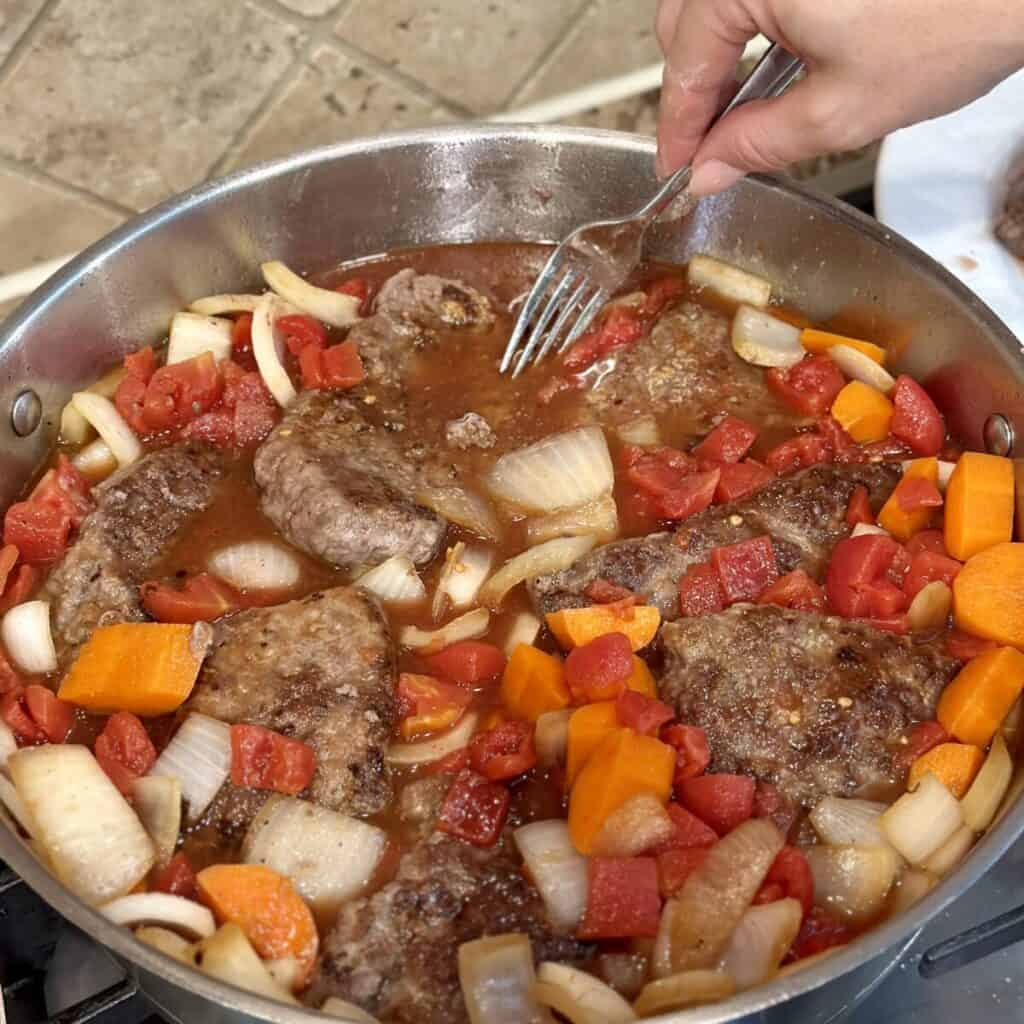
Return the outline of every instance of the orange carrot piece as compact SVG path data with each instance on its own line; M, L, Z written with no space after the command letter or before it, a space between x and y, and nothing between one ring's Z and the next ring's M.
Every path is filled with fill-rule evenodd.
M632 659L632 670L630 675L626 680L626 688L657 700L658 695L654 678L647 664L635 654Z
M583 854L591 854L594 843L608 817L632 797L642 793L652 793L663 803L668 802L676 760L675 749L654 738L640 735L629 729L617 729L605 738L587 760L572 787L569 804L569 831L576 849Z
M882 392L860 381L854 380L845 385L836 397L831 408L831 414L855 442L868 443L882 440L888 435L893 413L893 405Z
M898 501L897 488L886 501L878 515L878 524L900 541L905 542L914 534L926 528L936 510L932 508L924 508L909 512L904 510ZM937 486L938 482L938 461L935 456L913 460L904 472L902 479L921 478Z
M856 349L880 365L885 364L887 354L885 349L873 343L811 328L802 330L800 341L804 349L813 353L821 353L836 345L843 345Z
M984 747L988 744L1024 688L1024 654L1011 647L1000 647L986 652L969 661L943 691L938 704L937 719L951 735L964 743Z
M569 706L570 696L561 660L530 645L520 644L514 649L503 674L501 688L502 699L514 716L533 722L543 713L560 710Z
M61 700L78 705L96 713L128 712L141 716L155 716L175 711L189 696L206 652L193 635L194 626L187 624L127 623L97 628L83 647L61 684L58 695Z
M985 753L981 748L972 744L948 742L938 745L920 756L913 762L909 771L907 783L908 789L913 788L927 772L932 772L959 800L965 795L984 761Z
M946 488L944 536L946 548L953 557L963 560L997 544L1011 541L1014 517L1014 477L1012 460L1003 457L975 452L965 452L957 462Z
M574 711L569 719L567 734L566 773L566 784L571 786L588 758L606 737L620 728L615 701L602 701L586 705Z
M315 962L318 945L318 934L312 913L289 879L263 865L249 864L217 864L201 870L196 877L200 899L214 912L219 923L232 922L241 928L257 953L264 959L295 958L300 965L299 979L296 983L296 989L303 987Z
M1024 543L1001 543L986 549L970 558L952 582L954 619L958 628L975 636L993 640L1001 644L1024 648Z
M580 646L608 633L617 632L625 634L629 640L633 651L641 649L653 640L661 621L660 613L657 607L645 605L627 605L623 603L566 609L546 615L547 625L565 650Z

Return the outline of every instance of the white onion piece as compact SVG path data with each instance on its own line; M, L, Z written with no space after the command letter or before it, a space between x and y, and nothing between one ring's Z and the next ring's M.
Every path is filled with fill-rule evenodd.
M1008 751L1016 751L1019 745L1021 731L1024 724L1024 698L1018 698L1013 704L1000 725L999 732L1005 743Z
M102 438L95 438L71 458L72 465L92 483L98 483L114 472L118 465L117 460L109 446Z
M480 637L486 633L490 622L490 614L486 608L477 608L460 616L434 631L425 631L415 626L403 626L399 633L399 643L403 647L428 653L433 653L459 641Z
M516 510L532 513L543 513L580 507L610 492L614 485L614 470L603 431L599 426L587 426L549 436L533 444L500 457L486 476L487 485L493 496Z
M462 541L448 549L432 604L432 613L436 621L441 618L449 607L460 610L473 604L480 589L489 574L494 554L490 549L475 546L469 547Z
M195 966L195 953L194 944L175 932L156 926L144 926L135 930L135 937L140 941L154 948L175 960L190 966Z
M434 762L466 746L474 733L478 719L476 712L467 712L458 723L446 732L422 741L410 743L392 743L385 753L385 760L391 764L406 765L416 765Z
M330 912L342 902L360 893L373 875L387 846L388 836L382 829L353 817L292 797L273 795L256 815L243 841L242 858L245 863L265 865L290 879L304 899L319 911Z
M777 828L768 819L752 818L738 826L712 846L702 864L690 874L680 891L666 903L663 911L652 964L655 975L662 978L679 972L715 965L733 931L754 898L784 841Z
M996 733L985 761L961 802L961 807L965 823L975 832L982 832L989 827L1009 787L1013 772L1013 765L1003 735Z
M253 354L263 381L274 398L281 407L286 408L295 400L297 394L290 377L283 364L285 341L274 325L281 312L275 296L269 293L261 297L254 310L251 330Z
M926 871L915 868L907 868L903 872L897 884L893 887L887 909L890 916L898 915L908 909L920 900L938 884L938 878Z
M737 310L732 323L731 341L734 352L746 362L756 366L789 368L802 360L806 354L801 343L801 331L796 327L761 310L748 305L741 305Z
M144 827L153 841L156 850L158 866L166 864L174 854L180 832L182 799L180 782L167 776L149 775L133 781L131 795L134 807Z
M810 813L808 818L822 841L832 845L844 845L861 846L888 845L888 841L878 825L879 818L887 808L886 804L872 801L825 796Z
M601 543L606 543L618 536L619 528L617 506L610 492L582 506L550 513L544 516L532 518L527 521L527 544L532 546L557 537L593 535Z
M458 970L462 992L471 1024L551 1024L552 1017L535 999L532 992L536 979L530 941L525 934L511 933L465 942L458 949Z
M577 852L570 837L567 823L562 819L532 822L515 830L514 839L535 886L540 894L553 924L560 929L575 930L584 914L587 897L587 859Z
M529 611L523 611L516 614L513 620L505 639L504 648L506 655L510 656L517 646L524 644L528 646L532 646L540 630L541 623L538 617Z
M17 823L25 832L28 836L32 837L36 829L31 816L20 797L14 785L6 776L0 775L0 801Z
M221 293L196 300L187 307L191 312L204 316L218 316L229 313L253 312L261 296L256 294L234 293Z
M696 969L682 972L650 982L645 986L633 1004L634 1010L641 1018L664 1012L718 1001L730 997L735 991L735 983L726 972L719 970Z
M190 312L178 312L172 317L166 361L167 366L183 362L209 352L218 363L230 356L232 351L232 320L210 316L205 316Z
M395 554L355 580L354 584L373 593L382 601L387 603L404 604L419 602L426 598L426 589L412 561L404 554Z
M542 765L549 766L559 763L564 763L566 755L569 719L572 713L572 709L567 708L543 713L536 720L534 740L538 759Z
M210 572L240 590L284 590L294 587L300 579L301 568L295 556L278 543L254 540L234 544L214 552L207 560L207 567Z
M573 1024L625 1024L636 1019L636 1015L628 1002L609 986L591 974L560 963L544 962L539 967L533 993L538 1001L554 1010Z
M57 660L50 625L50 603L34 599L15 606L5 614L0 627L0 636L9 656L21 670L29 674L45 674L57 669Z
M278 986L238 925L229 923L223 925L210 937L202 941L197 948L199 966L203 972L215 978L257 994L292 1004L296 1001L289 992Z
M147 892L127 895L105 904L99 908L101 913L115 924L129 926L141 924L154 924L184 933L194 938L204 938L214 934L216 927L212 913L203 905L183 897L161 892Z
M183 798L186 804L186 821L192 825L200 818L228 777L231 765L230 729L228 725L206 715L191 712L161 753L149 774L155 776L169 776L179 781Z
M765 279L727 263L705 255L696 255L690 258L687 269L687 281L695 287L711 289L719 295L737 303L743 303L758 307L768 306L771 295L771 283Z
M867 847L818 845L807 848L803 851L814 877L814 897L817 904L844 920L855 925L865 924L880 914L900 870L900 859L890 846L871 846Z
M0 770L6 771L8 758L18 750L18 746L15 735L9 726L0 719Z
M608 816L594 840L592 852L593 856L616 857L629 857L636 856L662 843L674 834L675 826L660 800L651 793L640 793L628 799Z
M953 597L951 588L944 581L936 580L925 585L914 597L907 612L909 627L914 631L934 630L944 626L951 610Z
M878 525L860 522L855 524L851 532L851 537L858 537L864 535L878 535L889 536L888 531Z
M748 908L735 929L723 956L722 967L732 978L738 990L745 990L766 981L773 976L800 929L803 913L802 905L796 899L788 898Z
M281 298L297 307L305 313L331 326L346 327L358 321L361 301L358 297L315 286L289 269L285 264L279 261L261 263L261 270L268 286Z
M827 354L851 380L856 380L880 391L884 394L889 394L895 386L895 379L883 367L861 351L851 346L843 344L836 344L828 347Z
M455 485L425 487L416 494L416 502L431 509L450 521L472 532L483 539L496 540L500 538L502 533L501 526L494 511L489 502L479 495Z
M91 424L75 407L71 400L62 409L59 431L59 436L62 441L74 444L82 444L88 439L92 432ZM113 398L126 372L124 366L116 366L84 390L109 398Z
M9 769L18 793L34 826L33 835L42 845L60 879L84 901L99 905L127 893L144 877L156 861L153 843L130 806L102 769L88 749L83 746L51 744L20 750L9 759Z
M497 609L508 592L519 583L540 576L562 571L570 566L595 546L598 540L592 536L557 538L531 548L507 561L487 582L480 592L480 601L492 608Z
M138 460L143 455L143 448L131 428L108 398L89 392L79 392L72 396L72 402L77 411L91 424L113 453L120 466L127 466Z
M781 966L774 976L774 980L786 977L815 965L838 951L843 947L835 946Z
M965 824L953 834L941 847L926 860L922 866L925 870L938 877L943 877L955 868L963 859L973 846L975 841L975 833Z
M646 414L620 425L615 428L620 440L627 444L647 447L661 445L661 437L658 423L654 415Z
M960 803L933 773L928 772L921 779L914 790L901 796L879 819L879 826L893 847L911 864L921 865L952 836L964 822Z
M378 1020L361 1008L337 997L331 996L320 1006L320 1012L329 1016L337 1017L355 1024L379 1024Z
M270 960L264 960L264 965L274 982L282 988L289 991L293 991L302 979L302 966L296 957L286 957Z

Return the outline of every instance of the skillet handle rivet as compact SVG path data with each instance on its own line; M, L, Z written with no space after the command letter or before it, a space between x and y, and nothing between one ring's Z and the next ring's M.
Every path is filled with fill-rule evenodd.
M14 399L11 409L11 422L14 432L21 437L26 437L35 431L39 424L42 416L42 404L36 392L30 388L19 393Z
M1014 430L1008 419L1003 414L993 413L987 419L983 427L983 439L988 453L999 456L1007 456L1011 454L1014 442Z

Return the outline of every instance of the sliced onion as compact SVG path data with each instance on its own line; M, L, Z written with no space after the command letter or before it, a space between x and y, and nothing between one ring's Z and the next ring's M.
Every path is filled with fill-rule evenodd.
M921 865L947 841L964 823L960 803L933 773L928 772L922 778L914 790L901 796L879 819L879 825L893 847L911 864Z
M292 991L302 982L303 966L296 957L286 957L271 960L264 960L264 965L274 982L285 990Z
M595 536L600 543L610 542L619 534L619 524L616 504L613 495L608 493L578 508L553 512L541 517L532 518L527 521L527 543L531 546L557 537L568 536Z
M137 437L112 403L108 398L88 392L78 392L72 396L72 402L77 411L91 424L113 453L120 466L127 466L138 460L143 455L143 449Z
M898 915L908 909L920 900L938 884L939 879L925 870L913 868L907 868L903 872L898 882L893 888L889 901L888 912L891 916Z
M642 1018L669 1011L718 1001L730 997L735 991L735 984L729 974L720 970L694 969L668 976L648 983L633 1004L635 1012Z
M399 634L399 642L401 646L426 653L433 653L459 641L480 637L486 633L490 622L490 614L486 608L477 608L460 616L434 631L426 631L414 626L403 626Z
M276 320L281 313L276 297L270 293L261 297L254 310L251 331L253 352L261 377L280 407L286 408L296 399L296 391L289 375L283 364L285 340L275 326Z
M0 720L0 770L6 771L9 757L18 750L18 746L16 738L12 730L6 723Z
M938 476L937 482L939 490L944 493L948 483L957 463L943 460L937 460Z
M557 538L531 548L507 561L487 582L480 592L480 601L492 608L497 609L508 592L519 583L541 576L561 571L569 567L596 545L597 539L591 536Z
M803 909L799 901L788 898L748 908L735 929L723 956L722 967L732 978L738 990L744 990L765 982L774 975L797 935L802 921Z
M1016 751L1020 743L1021 730L1024 725L1024 698L1018 698L1011 707L1000 726L999 733L1002 737L1008 750Z
M473 604L480 589L489 574L494 554L490 549L475 546L469 547L462 541L448 549L433 601L432 612L435 620L440 619L450 607L456 610L466 608Z
M955 868L963 859L973 846L976 838L975 833L965 824L953 834L941 847L926 860L922 866L928 872L938 877L943 877Z
M646 414L620 425L615 428L621 441L628 444L646 447L661 445L660 427L654 415Z
M210 938L204 939L197 948L198 963L203 972L215 978L257 994L289 1003L297 1002L289 992L277 985L239 926L232 922L221 926Z
M458 949L458 970L462 992L471 1024L550 1024L551 1018L532 995L536 978L530 940L526 935L514 933L487 937L463 943Z
M960 803L965 823L972 831L980 833L989 827L1009 787L1013 772L1013 764L1002 735L997 733L993 739L988 755L979 772Z
M191 824L200 818L228 777L231 765L230 729L228 725L204 714L190 713L158 758L150 772L152 776L169 776L178 780L187 809L186 820Z
M610 987L591 974L560 963L544 962L539 967L533 991L534 996L541 1004L553 1009L572 1024L625 1024L637 1018L629 1003Z
M154 948L175 960L190 966L195 966L195 945L175 932L156 926L144 926L135 930L135 937L140 941Z
M382 829L361 820L297 798L276 795L271 797L256 816L243 841L242 858L245 863L265 865L289 878L304 899L318 911L331 912L342 902L360 893L373 875L387 846L388 836Z
M709 289L721 296L737 303L743 303L757 307L764 307L768 305L771 295L771 283L763 278L711 257L703 255L696 255L690 258L687 270L687 279L692 286Z
M836 916L856 926L865 924L880 914L885 905L886 899L899 873L900 859L890 846L872 846L868 847L819 845L807 848L803 851L814 877L815 902Z
M536 720L534 739L538 760L542 765L551 766L565 761L568 737L568 724L573 710L569 708L542 713Z
M711 847L705 860L687 879L679 893L665 904L655 947L653 965L654 973L661 978L684 971L716 964L732 933L754 898L783 843L783 837L768 819L752 818L738 826Z
M182 797L180 783L174 778L150 775L136 779L133 783L131 795L134 807L144 827L153 841L156 851L158 865L166 864L174 854L180 832Z
M0 775L0 801L18 824L28 836L32 837L36 831L36 827L26 807L12 782L5 776Z
M821 839L827 844L861 846L888 845L888 841L879 827L878 820L887 808L887 804L859 799L847 799L827 795L810 811L809 819Z
M888 531L878 525L860 522L855 524L851 532L851 537L856 537L866 535L878 535L889 536Z
M789 368L801 361L806 354L801 343L801 331L796 327L761 310L748 305L741 305L737 310L732 323L731 341L734 352L746 362L756 366Z
M794 974L818 963L839 951L843 947L835 946L781 966L775 975L775 980Z
M396 554L356 579L354 584L373 593L382 601L387 603L404 604L419 602L426 598L426 589L419 576L413 562L404 554Z
M115 924L129 926L144 924L155 924L197 938L204 938L214 934L216 927L212 913L205 906L183 897L161 892L132 893L100 906L100 912Z
M253 312L261 296L256 294L232 293L223 293L201 298L191 303L188 308L191 312L204 316L218 316L229 313Z
M107 776L88 749L82 746L49 744L20 750L9 759L9 769L16 788L33 824L33 835L42 845L57 874L68 887L89 904L103 904L130 891L148 872L155 862L154 845L131 807Z
M895 386L895 379L881 365L859 350L849 345L837 344L828 347L827 354L850 379L859 381L884 393L889 394Z
M375 1018L356 1005L336 997L332 996L325 1001L320 1008L320 1012L327 1015L341 1018L354 1024L380 1024Z
M171 365L189 360L209 351L218 363L229 357L232 351L232 320L210 316L205 316L191 312L179 312L172 317L167 354L166 364Z
M59 436L62 441L74 444L82 444L88 439L92 432L91 424L75 407L71 400L62 409L59 431ZM126 371L123 366L116 366L84 390L108 398L113 398Z
M487 486L494 496L515 510L532 513L543 513L580 507L610 492L614 485L614 470L603 431L599 426L586 426L547 437L526 447L506 454L499 458L486 476Z
M72 457L71 462L91 483L98 483L114 472L118 465L117 460L109 446L102 438L96 438L84 447Z
M0 636L8 654L18 668L29 674L44 674L57 670L57 660L50 625L50 606L46 601L34 600L14 606L5 614L0 627Z
M615 857L630 857L635 856L662 843L674 834L675 826L659 799L651 793L635 794L608 816L594 840L592 852L594 856Z
M492 540L499 540L502 533L501 526L490 503L479 495L456 485L434 487L432 486L422 488L416 495L416 502L431 509L448 520L472 532L483 539Z
M296 557L281 545L273 542L254 540L234 544L216 551L207 559L207 568L212 573L240 590L286 590L296 586L301 576L301 568Z
M324 323L337 327L346 327L358 321L361 301L358 297L314 286L279 261L272 261L261 264L261 270L268 286L283 299Z
M505 640L504 647L506 653L509 657L518 645L523 644L530 646L534 643L541 627L541 623L538 617L529 611L523 611L516 614L512 622Z
M406 765L416 765L434 762L449 754L464 748L472 737L478 721L478 715L474 712L468 712L448 731L426 740L410 743L392 743L385 753L385 760L391 764Z
M950 587L944 581L936 580L925 585L915 596L907 612L909 625L912 631L928 631L941 628L945 625L952 606L953 595Z
M515 830L514 839L535 886L540 894L553 924L557 929L576 930L585 910L587 897L587 860L576 851L570 836L567 823L563 820L555 819L530 823Z

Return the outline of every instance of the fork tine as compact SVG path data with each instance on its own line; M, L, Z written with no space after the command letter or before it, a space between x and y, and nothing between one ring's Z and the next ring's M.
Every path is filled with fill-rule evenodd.
M583 280L563 305L561 313L548 332L542 346L533 361L534 366L538 365L545 357L557 341L572 314L577 308L587 290L588 282Z
M521 341L529 326L535 313L546 293L561 264L561 245L550 257L535 282L520 311L511 336L504 352L499 368L499 373L504 373L509 367Z
M587 303L567 336L558 349L559 354L563 353L573 342L579 338L590 325L600 309L606 302L608 298L608 294L605 288L599 288Z
M563 297L575 281L577 275L571 270L567 270L555 287L545 307L538 318L512 372L513 379L519 375L527 365L532 354L537 347L549 325L559 312L559 308Z

